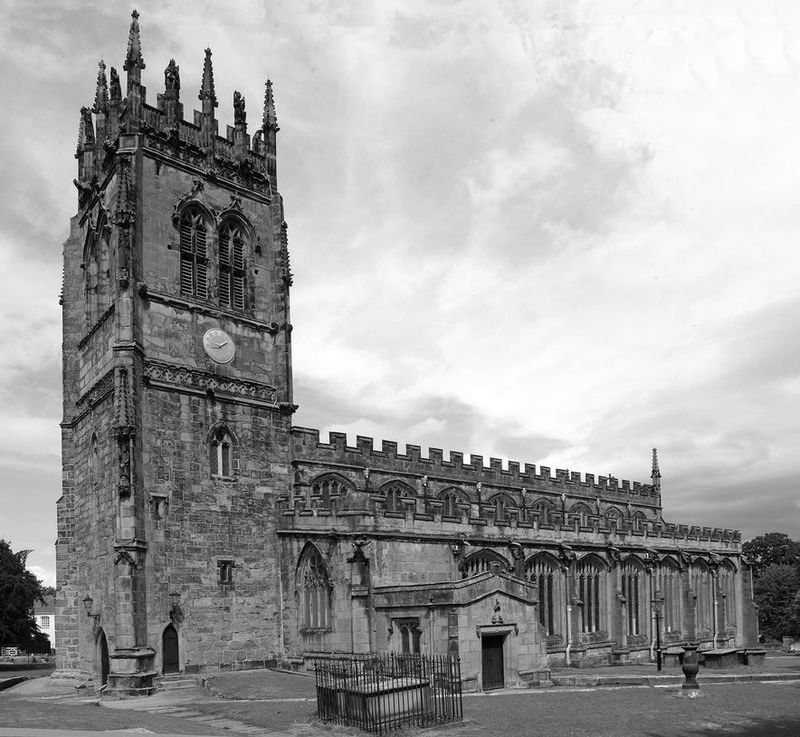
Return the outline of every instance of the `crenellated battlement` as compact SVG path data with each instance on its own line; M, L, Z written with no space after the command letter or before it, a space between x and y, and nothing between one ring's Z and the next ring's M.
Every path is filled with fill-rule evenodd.
M224 136L219 135L219 124L215 113L218 103L215 91L211 49L206 49L199 95L202 109L193 111L192 122L184 120L184 106L180 99L181 83L179 66L171 58L164 72L164 91L157 94L156 106L147 103L147 89L141 82L141 72L145 67L141 46L138 13L133 10L126 57L123 68L127 75L125 97L116 68L110 67L110 84L104 61L99 63L94 104L81 110L77 150L78 176L75 182L81 196L94 191L104 179L105 172L114 160L121 136L128 134L143 134L150 149L204 170L210 176L232 181L238 189L249 189L269 198L277 189L276 148L277 122L272 84L267 80L261 123L252 137L248 132L245 98L236 90L233 95L233 125L228 125Z
M441 476L449 479L454 477L475 483L511 485L531 490L543 489L575 493L605 500L621 501L632 497L660 506L660 485L620 480L612 476L590 474L532 464L509 461L505 464L498 458L490 457L487 466L482 455L470 454L467 463L463 452L449 451L447 460L440 448L429 448L426 457L418 445L406 444L402 453L397 442L383 440L378 450L372 437L357 436L355 445L348 445L346 433L330 432L328 442L320 441L319 430L295 427L292 430L296 457L305 457L358 465L367 468L381 469L389 465L397 469L428 476Z

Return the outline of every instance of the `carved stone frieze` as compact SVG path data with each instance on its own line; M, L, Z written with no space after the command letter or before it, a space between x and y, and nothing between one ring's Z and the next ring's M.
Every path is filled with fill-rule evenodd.
M159 362L146 362L144 368L144 378L149 382L193 389L203 391L210 391L216 394L225 394L262 403L276 404L276 388L262 383L240 379L221 377L201 370Z
M76 404L79 410L85 408L90 408L103 399L113 391L115 383L115 374L113 368L104 375L86 392L77 400Z

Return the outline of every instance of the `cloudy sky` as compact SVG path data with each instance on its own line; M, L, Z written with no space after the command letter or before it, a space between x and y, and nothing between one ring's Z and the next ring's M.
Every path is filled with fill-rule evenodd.
M279 186L285 200L295 284L293 298L296 424L417 444L647 482L651 447L659 448L666 520L738 528L747 537L776 529L800 538L797 450L800 437L800 6L795 0L605 0L273 1L148 0L139 3L148 102L154 102L170 56L179 64L187 118L196 106L205 46L212 47L220 124L232 123L232 90L245 94L252 130L260 116L264 80L273 79L279 120ZM5 430L0 448L0 536L33 551L29 561L42 578L54 581L55 501L60 494L60 249L77 206L75 149L80 105L92 104L98 59L122 70L131 6L117 2L6 2L0 18L0 170L4 175L0 207L0 421Z

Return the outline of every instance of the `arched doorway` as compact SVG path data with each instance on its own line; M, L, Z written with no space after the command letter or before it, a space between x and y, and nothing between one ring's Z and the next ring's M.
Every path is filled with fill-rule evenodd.
M107 684L110 669L109 652L106 637L102 628L99 632L96 642L95 665L95 672L100 676L100 685L102 686Z
M173 625L169 624L164 630L162 637L162 671L164 674L171 673L178 673L180 668L179 661L179 648L178 633Z

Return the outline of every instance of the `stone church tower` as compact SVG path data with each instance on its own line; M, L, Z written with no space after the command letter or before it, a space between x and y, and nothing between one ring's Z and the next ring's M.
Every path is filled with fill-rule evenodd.
M278 554L274 529L276 498L287 492L292 395L289 296L291 282L283 208L276 177L276 118L271 83L267 81L263 115L250 135L243 96L233 93L234 123L220 136L211 52L206 49L197 110L191 123L184 121L180 69L172 59L165 70L165 88L152 105L140 80L144 66L137 13L133 13L122 80L101 61L93 106L82 108L77 153L79 207L64 247L63 318L63 495L58 503L57 567L59 614L56 642L60 672L95 673L111 692L148 693L156 673L183 670L185 658L199 655L224 663L234 649L250 658L269 658L280 649ZM188 619L196 623L188 636L182 624Z

